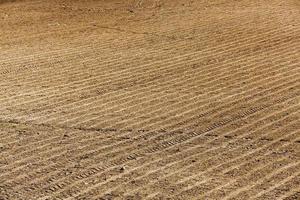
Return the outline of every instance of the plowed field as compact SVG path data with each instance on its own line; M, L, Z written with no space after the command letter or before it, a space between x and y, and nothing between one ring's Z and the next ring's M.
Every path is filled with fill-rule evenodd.
M183 199L286 200L300 200L300 1L296 0L97 0L4 0L0 2L0 199L40 200L69 199Z

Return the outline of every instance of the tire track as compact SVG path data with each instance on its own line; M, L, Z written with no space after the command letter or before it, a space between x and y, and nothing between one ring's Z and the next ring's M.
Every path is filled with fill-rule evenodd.
M158 151L166 148L169 147L169 144L166 144L157 149L146 151L146 152L150 153L153 152L151 153L156 152ZM196 134L191 134L191 136L186 138L184 138L184 142L185 141L194 137L197 135L199 135L202 133L194 133ZM173 144L174 146L177 142L177 144L183 142L181 139L180 141L178 141L174 144ZM120 164L121 163L117 164L120 165ZM122 162L121 160L120 162Z
M213 109L212 112L214 112ZM152 134L151 131L150 133Z
M196 162L191 162L191 163L187 165L183 165L183 168L179 168L179 170L174 171L174 169L172 174L168 174L150 183L151 185L155 185L160 179L166 179L166 178L174 175L174 173L179 173L185 170L188 170L192 166L197 164L197 160ZM271 143L264 144L260 149L256 149L251 152L246 151L248 155L246 156L248 156L252 154L254 153L252 152L263 151L262 148L265 149L275 143L280 141L281 139L286 138L297 133L297 131L292 132L292 133L275 140ZM235 151L235 150L243 147L244 146L249 145L255 141L257 141L265 135L271 135L273 131L272 132L264 134L258 138L255 138L255 140L251 140L247 142L242 146L238 146L231 149L229 150L231 151ZM207 173L216 169L221 168L224 163L220 163L222 164L214 165L210 165L214 167L208 168L204 171L203 172L202 170L201 175ZM175 184L181 184L195 177L189 177L192 175L189 175L179 182L179 181ZM221 154L208 157L209 160L214 159L214 157L218 157L229 152L221 153L220 151ZM244 157L245 156L243 153L242 155L234 157L234 161ZM228 159L230 160L225 160L224 162L228 163L232 162L233 159ZM128 195L134 192L139 192L137 191L138 187L136 189L131 191L131 193L125 195ZM238 137L230 141L231 142L236 141L241 137ZM141 189L139 190L141 190L145 189L147 185L143 185ZM196 174L192 176L199 176L200 174ZM296 124L300 123L296 120L295 124ZM192 187L189 183L188 188ZM265 128L264 125L263 127L258 129L262 129ZM255 157L250 157L251 159L255 159ZM191 155L197 157L197 153L196 155ZM242 166L243 163L238 164ZM183 161L179 161L181 162L184 163L184 159ZM171 166L166 166L166 168L167 168ZM211 150L207 150L208 152ZM245 138L245 135L241 135L244 136ZM204 153L206 153L205 150ZM269 125L271 124L266 124ZM276 129L275 132L277 131ZM203 162L206 160L202 161Z

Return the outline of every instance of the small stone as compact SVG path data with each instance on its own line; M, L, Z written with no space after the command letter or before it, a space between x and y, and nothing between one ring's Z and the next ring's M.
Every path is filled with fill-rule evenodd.
M125 171L125 167L123 165L121 168L120 166L120 171L123 172Z

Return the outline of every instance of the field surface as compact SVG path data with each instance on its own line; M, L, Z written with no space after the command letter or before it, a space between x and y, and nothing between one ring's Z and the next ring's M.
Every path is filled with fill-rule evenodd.
M276 200L300 200L300 0L76 0L0 0L0 200L103 199L133 199L169 199Z

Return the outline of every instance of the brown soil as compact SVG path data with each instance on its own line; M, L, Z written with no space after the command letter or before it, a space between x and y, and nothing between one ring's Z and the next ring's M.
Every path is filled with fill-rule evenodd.
M0 199L195 199L233 199L290 200L300 199L300 5L299 0L97 0L25 0L13 1L1 0L0 5L0 160Z

